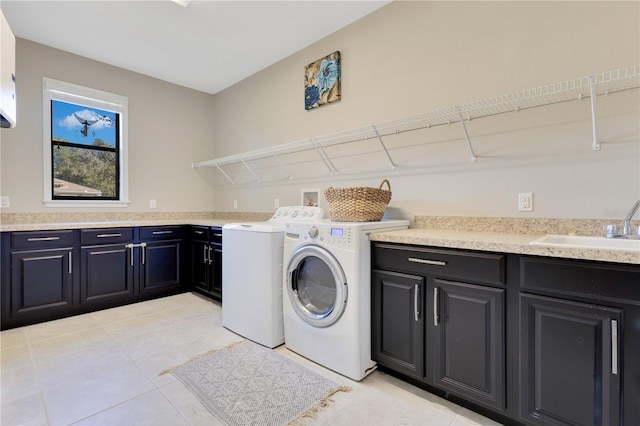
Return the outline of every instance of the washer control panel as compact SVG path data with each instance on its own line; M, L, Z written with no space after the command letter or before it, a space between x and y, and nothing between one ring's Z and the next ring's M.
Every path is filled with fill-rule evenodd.
M299 221L303 222L314 221L318 221L322 219L324 215L324 211L321 207L305 206L292 206L288 207L279 207L270 220L270 221L285 222Z

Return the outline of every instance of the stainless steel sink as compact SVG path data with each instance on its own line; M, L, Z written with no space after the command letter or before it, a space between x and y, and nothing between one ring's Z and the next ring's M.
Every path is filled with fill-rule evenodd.
M530 242L531 245L550 246L556 247L577 248L585 248L609 250L623 250L640 251L640 240L634 239L596 237L588 236L555 235L549 234Z

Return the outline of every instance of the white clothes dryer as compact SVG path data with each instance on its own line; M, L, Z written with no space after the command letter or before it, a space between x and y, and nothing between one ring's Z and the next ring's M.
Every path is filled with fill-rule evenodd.
M315 362L352 379L359 381L375 369L375 362L371 360L371 285L370 272L371 264L369 232L407 229L409 220L394 220L378 222L333 222L325 220L313 223L286 223L284 249L283 311L284 319L285 344L287 348Z
M305 206L301 207L280 207L268 222L231 223L224 225L222 229L223 246L222 261L222 326L244 337L269 348L273 348L284 343L282 304L283 239L285 222L315 220L320 220L324 214L323 208Z

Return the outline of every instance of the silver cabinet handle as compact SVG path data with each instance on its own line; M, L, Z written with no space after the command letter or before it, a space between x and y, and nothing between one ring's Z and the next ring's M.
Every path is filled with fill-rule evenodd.
M440 266L444 266L448 263L444 261L434 260L423 259L411 257L407 259L409 262L425 264Z
M68 273L71 274L72 274L72 253L70 250L68 253L69 264L68 269Z
M153 230L152 235L156 235L171 234L174 232L170 230L166 230L164 231L154 231Z
M205 234L204 233L204 231L200 231L197 230L193 232L199 235Z
M219 233L212 234L216 237L220 237L224 234L220 233Z
M120 233L114 233L112 234L99 234L98 233L97 238L102 238L119 237L123 235Z
M143 242L143 243L140 244L142 257L141 263L144 265L145 264L146 252L146 246L147 244Z
M203 263L205 263L205 265L208 261L208 255L207 257L208 251L208 246L204 245L203 248Z
M434 312L433 316L434 322L434 326L438 326L439 317L438 316L438 294L439 292L437 287L435 287L434 290L434 295L433 306Z
M28 238L27 242L28 241L30 242L43 241L53 241L58 240L61 238L57 236L52 236L54 237L40 237Z
M618 374L618 324L617 320L611 320L611 359L612 357L611 366L611 372L614 376Z
M212 249L213 250L211 246L209 246L208 249L208 262L210 266L213 262L211 254Z
M417 283L414 287L414 319L416 322L419 321L418 299L419 291L419 286Z
M133 266L134 258L134 252L133 254L134 244L129 244L125 245L125 247L130 249L130 265Z

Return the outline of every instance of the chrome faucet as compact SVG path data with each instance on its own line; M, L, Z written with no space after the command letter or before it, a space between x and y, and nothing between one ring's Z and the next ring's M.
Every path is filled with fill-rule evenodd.
M629 212L625 218L623 226L622 236L630 236L633 234L630 223L632 218L636 213L640 207L640 198L634 205Z

